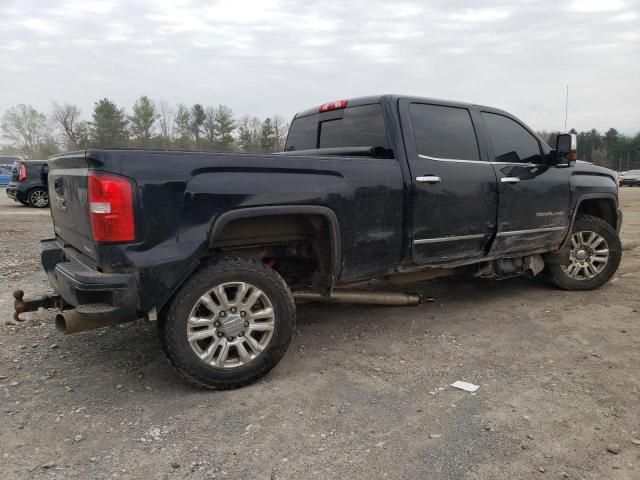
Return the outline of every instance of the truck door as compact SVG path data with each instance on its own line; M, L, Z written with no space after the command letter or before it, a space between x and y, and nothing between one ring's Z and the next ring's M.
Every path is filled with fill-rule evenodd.
M481 115L487 134L492 164L498 179L499 202L498 207L498 226L495 240L490 253L501 254L540 249L551 250L558 247L564 238L569 224L570 168L550 166L545 163L545 148L534 134L515 119L498 112L482 111Z
M483 256L489 241L495 232L497 209L497 181L492 167L480 153L485 150L479 145L470 110L464 107L402 99L399 104L407 156L412 178L412 260L416 264L441 263Z

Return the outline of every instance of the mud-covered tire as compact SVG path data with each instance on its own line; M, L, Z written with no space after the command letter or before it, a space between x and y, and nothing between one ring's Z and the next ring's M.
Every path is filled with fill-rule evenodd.
M197 270L181 287L160 315L158 321L159 335L163 349L178 373L189 382L199 387L220 390L237 388L251 383L268 373L283 357L290 343L295 328L296 314L294 300L286 283L277 272L260 262L249 258L239 258L220 256L206 261ZM205 295L210 295L212 289L235 282L243 283L263 292L272 308L273 314L269 321L273 324L269 341L260 353L250 352L256 356L245 363L238 366L222 368L215 366L199 357L188 337L188 328L193 328L189 321L196 307ZM237 342L245 332L234 337ZM213 318L223 319L217 314L212 314ZM220 332L221 341L227 338ZM217 339L212 335L211 344ZM240 351L236 350L239 363ZM214 350L220 352L219 346Z
M577 278L571 275L567 266L552 264L548 264L547 269L550 279L557 287L567 290L592 290L598 288L608 281L616 272L620 264L622 253L622 246L616 230L608 223L600 218L588 215L580 215L575 220L571 234L572 238L581 232L585 232L583 238L588 240L591 232L603 238L607 245L608 255L606 263L592 278L583 278L587 276L583 274L577 276L582 278ZM576 252L581 249L570 241L572 263L576 257ZM596 253L586 253L590 255L599 255ZM604 251L603 247L598 251ZM596 270L590 270L590 274ZM594 252L599 250L595 248Z

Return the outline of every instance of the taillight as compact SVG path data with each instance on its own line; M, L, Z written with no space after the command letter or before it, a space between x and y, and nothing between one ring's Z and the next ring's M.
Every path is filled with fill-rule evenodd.
M23 181L27 179L27 174L26 165L23 163L20 164L19 175L18 180L21 181Z
M327 103L324 104L319 107L319 112L322 112L346 108L347 104L347 100L340 100L336 101Z
M98 242L125 242L135 240L135 222L134 218L132 185L129 181L121 177L94 172L90 172L88 176L88 193L92 232L94 240Z

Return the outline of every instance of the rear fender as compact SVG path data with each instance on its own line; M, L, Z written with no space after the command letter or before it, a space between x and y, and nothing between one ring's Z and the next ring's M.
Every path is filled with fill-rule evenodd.
M216 240L228 224L236 220L269 216L288 215L313 215L322 217L327 221L329 228L331 247L330 257L331 273L330 271L331 281L330 290L334 287L340 274L342 261L341 240L339 225L335 212L328 207L309 205L288 205L286 206L276 206L252 207L229 211L222 214L213 223L209 238L209 248L213 249Z

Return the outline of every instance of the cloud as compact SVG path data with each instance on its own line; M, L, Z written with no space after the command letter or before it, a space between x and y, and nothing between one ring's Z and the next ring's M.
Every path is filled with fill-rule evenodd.
M510 16L511 12L504 8L475 8L473 9L467 9L460 13L455 13L450 16L453 20L467 23L486 22L493 22L507 19Z
M568 9L571 11L580 12L586 12L590 13L597 12L604 12L617 11L623 8L626 3L621 0L573 0L570 4Z
M609 128L638 130L640 70L640 40L637 25L639 6L637 0L524 1L484 0L481 6L469 0L400 1L366 0L309 2L302 0L245 0L206 2L191 0L6 0L0 3L0 62L5 72L0 98L0 112L17 103L29 103L42 110L50 110L51 100L75 103L88 115L96 99L107 96L128 109L141 93L175 103L229 104L238 114L285 115L337 98L392 92L463 100L505 108L540 130L557 128L561 124L564 87L569 83L572 97L569 123L578 128Z

